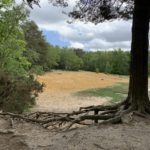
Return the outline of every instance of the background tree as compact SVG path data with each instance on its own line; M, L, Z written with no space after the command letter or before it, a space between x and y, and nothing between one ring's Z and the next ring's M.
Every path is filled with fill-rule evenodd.
M85 54L84 50L77 48L73 49L73 50L78 57L83 58L84 54Z
M23 28L26 44L27 42L26 49L27 49L24 54L28 59L29 63L30 61L31 63L30 71L35 73L39 73L45 71L47 71L51 69L53 65L56 65L56 62L58 58L57 52L57 48L54 47L47 43L44 36L43 35L42 30L41 32L35 22L31 21L26 21L22 26L22 30Z
M60 61L59 65L60 69L68 70L72 70L76 71L82 68L83 63L82 59L77 56L75 52L71 49L67 49L65 48L60 51L61 52L60 55Z
M83 69L89 71L96 71L96 68L99 73L100 69L100 66L97 67L98 61L96 60L101 59L99 63L100 64L102 65L103 63L101 57L100 59L98 53L90 52L86 52L84 56L83 55L83 60L84 64ZM102 70L101 72L103 72Z
M85 52L82 59L84 64L82 69L84 70L97 72L101 72L115 74L124 75L128 75L129 73L129 60L130 56L129 52L125 52L119 49L120 50L108 51L109 52L105 51L89 52Z
M124 52L119 49L120 50L115 50L110 54L113 54L109 57L112 57L108 59L110 59L109 65L110 63L112 67L111 69L111 72L109 72L113 74L128 75L129 73L129 56L128 52ZM107 67L111 67L109 66L107 66L106 65L107 71L108 69Z
M48 55L46 56L47 60L46 59L47 65L47 69L49 70L57 68L59 64L61 55L61 51L59 47L57 46L55 47L51 45L49 45L48 51Z

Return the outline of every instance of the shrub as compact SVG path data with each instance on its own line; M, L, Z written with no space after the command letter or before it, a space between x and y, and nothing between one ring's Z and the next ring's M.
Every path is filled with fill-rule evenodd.
M26 110L33 106L35 102L35 98L38 96L38 92L42 92L42 87L44 86L37 81L36 81L33 76L25 77L15 77L11 75L5 73L0 72L0 109L3 111L7 112L22 113Z

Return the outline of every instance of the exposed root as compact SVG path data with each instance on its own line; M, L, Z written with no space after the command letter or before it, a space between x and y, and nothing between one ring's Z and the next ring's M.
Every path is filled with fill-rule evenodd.
M107 120L100 122L99 125L106 124L115 124L123 122L122 121L121 116L117 115L119 116L116 116Z
M129 114L132 112L133 112L130 118L131 118L132 121L132 117L133 113L139 116L143 116L144 115L136 111L136 107L131 105L127 107L126 106L126 101L124 101L120 103L115 105L111 105L103 106L104 105L95 106L83 107L78 110L80 111L75 111L71 113L63 113L43 112L36 112L28 114L23 115L19 114L15 114L6 112L0 113L0 116L4 116L9 117L13 125L13 119L19 119L28 122L36 123L40 125L45 128L52 129L61 129L65 130L69 129L75 125L89 125L93 124L93 120L97 125L106 124L113 124L120 123L122 122L122 118L127 114ZM147 109L147 111L150 111L150 109Z
M148 116L144 114L137 111L134 111L133 114L143 118L146 118Z

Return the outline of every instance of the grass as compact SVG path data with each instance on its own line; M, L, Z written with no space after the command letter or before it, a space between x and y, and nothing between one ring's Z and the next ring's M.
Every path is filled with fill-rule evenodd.
M104 97L109 97L111 98L111 102L114 103L121 101L126 97L128 89L128 84L122 83L115 85L110 87L102 88L91 89L83 91L78 92L77 95L80 96L89 96Z

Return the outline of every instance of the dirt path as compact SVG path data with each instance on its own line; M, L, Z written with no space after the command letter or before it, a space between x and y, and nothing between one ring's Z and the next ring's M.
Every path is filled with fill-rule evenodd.
M77 92L88 89L95 88L110 86L121 82L127 82L128 80L127 78L119 76L108 75L100 73L87 72L83 71L77 72L69 71L71 72L61 71L54 71L38 77L39 81L44 83L45 85L44 91L43 93L39 95L39 97L37 101L37 105L33 108L33 111L39 111L37 110L44 111L71 111L76 110L80 107L86 106L103 104L108 102L109 98L88 97L78 97L73 94Z

